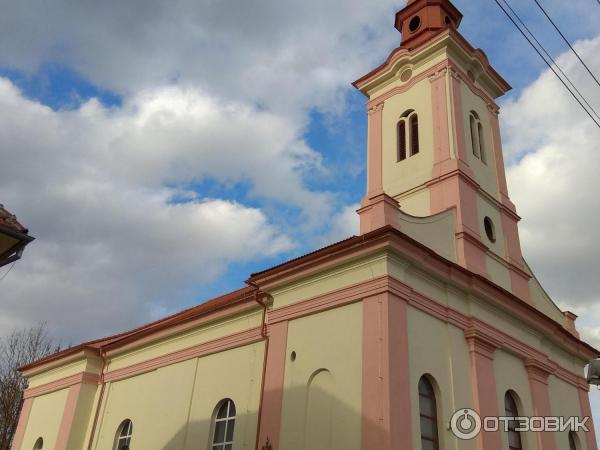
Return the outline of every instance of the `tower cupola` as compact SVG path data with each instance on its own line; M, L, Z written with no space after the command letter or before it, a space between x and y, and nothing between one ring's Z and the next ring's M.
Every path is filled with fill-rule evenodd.
M458 9L448 0L409 0L407 6L396 14L395 28L402 34L401 47L410 49L414 48L431 39L434 35L447 28L458 28L462 19L462 15Z

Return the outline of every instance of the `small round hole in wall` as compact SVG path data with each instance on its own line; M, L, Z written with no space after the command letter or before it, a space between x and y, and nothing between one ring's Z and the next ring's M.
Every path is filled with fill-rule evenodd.
M405 69L401 74L400 79L402 82L406 82L410 80L412 76L412 72L413 73L411 69Z
M485 217L484 222L484 226L486 234L488 238L492 243L496 242L496 238L495 229L494 225L492 221L489 217Z
M421 24L421 20L420 16L414 16L409 23L409 30L412 34L413 33L418 30Z
M296 352L294 351L292 351L290 357L291 361L294 362L296 360L297 356Z

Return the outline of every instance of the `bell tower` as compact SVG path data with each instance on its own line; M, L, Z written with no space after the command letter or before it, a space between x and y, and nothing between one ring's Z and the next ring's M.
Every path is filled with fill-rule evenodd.
M526 301L531 302L529 287L530 274L523 261L517 225L520 219L508 195L496 99L510 90L510 86L491 66L484 52L473 47L458 31L463 14L448 0L409 0L407 6L396 14L395 27L402 35L400 46L392 52L383 64L352 84L368 97L368 172L367 192L359 210L362 235L386 225L395 227L433 249L445 249L443 255L466 268L491 280ZM451 230L446 230L441 223L450 221L449 214L453 217Z

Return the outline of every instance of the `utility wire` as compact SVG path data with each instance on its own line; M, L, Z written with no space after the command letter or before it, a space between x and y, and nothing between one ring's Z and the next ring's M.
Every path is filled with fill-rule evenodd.
M578 59L600 88L600 82L588 66L581 57L580 55L574 48L568 39L567 39L558 26L543 7L538 0L534 0L534 1L540 9L556 30ZM599 4L600 4L600 0L597 0Z
M551 61L555 68L558 70L587 106L591 110L598 120L600 120L600 116L577 87L573 83L568 76L561 68L556 61L545 48L541 42L537 39L533 33L520 17L516 11L511 7L507 0L502 0L517 19L524 29L528 32L531 37L546 56L547 57L546 62Z
M519 26L510 14L502 5L499 0L494 0L501 9L513 24L543 60L573 97L579 104L593 121L598 128L600 128L600 123L584 105L582 101L575 94L567 84L563 78L559 75L557 71L553 66L544 56L540 50L536 47L532 41L527 35Z

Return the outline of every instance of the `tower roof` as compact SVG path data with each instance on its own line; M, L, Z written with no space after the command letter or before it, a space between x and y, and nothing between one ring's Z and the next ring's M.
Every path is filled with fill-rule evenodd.
M411 49L427 41L440 32L449 28L458 29L463 16L460 11L448 0L409 0L407 6L396 14L395 26L402 35L401 47Z

